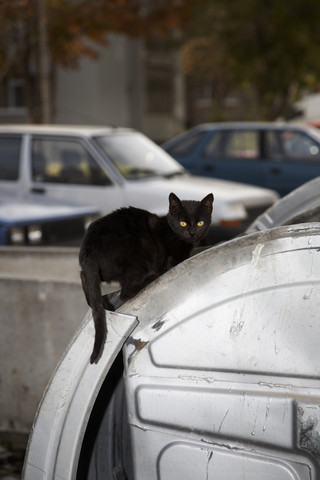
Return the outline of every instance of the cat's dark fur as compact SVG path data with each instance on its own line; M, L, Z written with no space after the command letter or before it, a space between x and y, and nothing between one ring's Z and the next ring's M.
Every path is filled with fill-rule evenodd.
M90 225L81 245L79 259L81 270L81 281L87 302L92 309L95 328L95 339L94 348L90 359L91 363L97 363L101 355L107 332L105 316L105 309L113 310L112 306L102 297L100 283L115 281L120 283L121 289L120 299L125 300L133 297L148 284L168 270L190 256L191 252L206 234L211 223L213 195L209 194L201 201L182 201L172 192L169 196L169 211L167 216L161 217L144 210L131 207L119 209L97 220Z

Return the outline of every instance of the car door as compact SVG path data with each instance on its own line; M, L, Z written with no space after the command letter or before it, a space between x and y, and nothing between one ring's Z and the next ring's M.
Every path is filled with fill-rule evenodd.
M320 141L319 143L305 132L291 128L285 128L283 129L271 129L266 131L265 136L265 161L264 159L266 182L266 186L277 191L282 195L286 194L308 181L320 175Z
M113 174L109 172L107 167L95 154L94 150L82 139L72 137L35 135L30 139L31 177L31 190L36 193L43 194L49 197L75 202L84 205L96 205L101 213L105 214L124 205L123 195L120 183L115 180Z
M264 186L263 172L260 159L260 130L246 129L228 129L216 130L212 135L204 148L202 157L203 171L210 172L213 177L225 179L257 185Z

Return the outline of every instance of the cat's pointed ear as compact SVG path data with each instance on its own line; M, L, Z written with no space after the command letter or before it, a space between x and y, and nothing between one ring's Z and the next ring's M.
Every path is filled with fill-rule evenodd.
M181 202L179 198L173 193L171 192L169 196L169 212L174 215L175 214L181 209Z
M209 194L201 200L201 203L204 208L211 212L212 212L213 207L213 203L214 197L212 193Z

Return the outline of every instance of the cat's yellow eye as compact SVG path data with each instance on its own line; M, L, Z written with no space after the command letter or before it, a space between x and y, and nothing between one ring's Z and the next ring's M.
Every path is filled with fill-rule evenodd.
M187 223L183 221L180 221L180 225L183 227L186 227L187 225Z
M199 221L197 224L198 227L200 227L204 225L204 221Z

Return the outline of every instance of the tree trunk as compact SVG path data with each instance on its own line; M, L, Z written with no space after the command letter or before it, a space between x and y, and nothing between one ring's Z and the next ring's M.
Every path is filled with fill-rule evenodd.
M38 0L38 27L39 49L39 81L40 103L40 123L50 123L51 121L50 89L49 80L50 75L49 68L49 59L47 21L46 0Z

